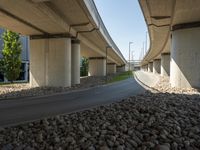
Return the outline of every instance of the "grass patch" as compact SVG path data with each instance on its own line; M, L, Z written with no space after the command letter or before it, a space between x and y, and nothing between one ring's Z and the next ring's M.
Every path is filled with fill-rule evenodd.
M124 72L116 76L111 80L108 82L111 83L119 81L124 80L130 77L133 77L133 75L132 71L127 71L125 72Z

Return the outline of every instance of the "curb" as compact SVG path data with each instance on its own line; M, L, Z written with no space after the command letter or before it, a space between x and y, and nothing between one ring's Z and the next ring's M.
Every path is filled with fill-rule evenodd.
M152 90L157 92L161 92L160 91L148 85L143 82L137 77L137 73L135 73L135 79L138 83L139 84L147 90Z

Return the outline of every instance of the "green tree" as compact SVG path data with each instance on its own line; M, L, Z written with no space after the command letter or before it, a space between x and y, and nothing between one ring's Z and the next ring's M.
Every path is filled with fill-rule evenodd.
M0 69L4 74L7 79L12 82L18 78L20 74L21 70L20 68L21 66L21 55L22 47L21 45L20 38L19 34L13 32L8 30L6 30L3 35L3 39L4 43L2 53L3 57L1 60L0 65L1 65Z
M81 62L81 76L87 76L88 74L88 59L84 57L82 57Z

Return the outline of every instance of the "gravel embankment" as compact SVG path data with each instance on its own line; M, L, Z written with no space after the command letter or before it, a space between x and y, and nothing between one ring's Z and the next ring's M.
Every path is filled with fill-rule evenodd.
M170 93L186 94L190 94L188 95L195 94L199 94L198 90L193 88L181 88L171 87L170 84L169 77L160 77L158 84L156 84L153 88L159 91L160 92L167 93L165 92Z
M144 149L177 150L185 149L190 150L194 149L195 150L200 149L200 97L199 95L167 93L156 93L146 92L145 94L132 97L110 105L98 107L91 110L84 111L67 115L58 116L41 120L36 122L28 123L18 126L5 128L0 130L0 149L11 149L15 148L28 150L33 149L60 149L58 150L67 149L86 149L93 150L97 149L104 150L114 149L118 150L129 149L146 150Z
M82 89L96 86L104 84L106 80L105 77L83 77L85 78L81 78L81 84L72 86L73 87L64 87L66 88L60 87L41 87L31 88L28 83L10 84L4 85L0 85L0 100L3 99L19 97L34 96L38 96L47 95L55 93L67 92L68 91ZM117 75L109 75L108 77L108 81L112 79L112 78Z
M195 90L180 91L177 89L173 92L174 89L167 86L165 82L164 82L157 85L155 88L160 88L162 92L151 92L147 91L145 94L132 97L125 99L120 102L111 104L106 106L101 106L93 109L66 115L62 115L41 120L12 127L2 128L0 130L0 149L6 150L13 149L21 150L46 149L52 150L73 149L79 150L83 149L88 150L135 150L184 150L196 150L200 149L200 95Z

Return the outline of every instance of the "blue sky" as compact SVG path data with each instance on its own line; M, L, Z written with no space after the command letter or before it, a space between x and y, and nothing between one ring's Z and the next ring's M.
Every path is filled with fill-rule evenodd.
M102 19L109 33L116 44L121 51L125 58L128 59L129 53L129 41L133 42L133 44L131 44L131 51L133 51L134 59L139 59L143 45L143 42L147 41L146 40L146 33L147 29L142 12L139 5L138 0L94 0L95 3Z

